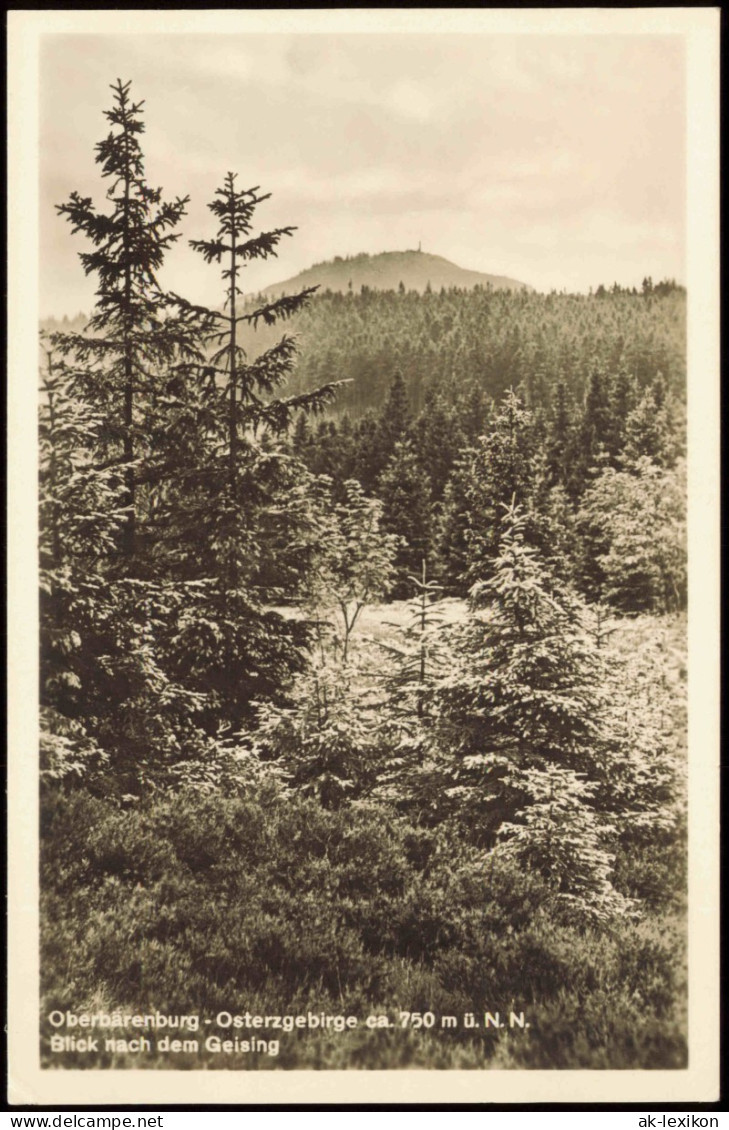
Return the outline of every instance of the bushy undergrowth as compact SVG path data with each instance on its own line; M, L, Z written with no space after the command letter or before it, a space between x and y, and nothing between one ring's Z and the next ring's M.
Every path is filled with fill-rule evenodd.
M452 832L416 830L384 807L364 804L333 812L265 785L243 798L202 797L192 793L123 809L85 793L54 786L45 792L42 815L43 969L42 1052L47 1067L295 1068L680 1067L684 1065L682 940L667 896L650 921L621 923L619 933L565 920L544 882L510 864L464 847ZM340 1033L302 1030L282 1034L278 1056L235 1055L187 1054L132 1056L110 1052L49 1054L49 1012L114 1010L216 1016L219 1011L288 1014L315 1012L358 1016L358 1028ZM483 1012L524 1013L530 1028L484 1028ZM399 1012L433 1012L437 1022L431 1031L400 1029ZM367 1030L368 1015L387 1015L394 1026ZM440 1029L440 1016L457 1016L457 1028ZM481 1019L479 1030L463 1027L468 1012Z

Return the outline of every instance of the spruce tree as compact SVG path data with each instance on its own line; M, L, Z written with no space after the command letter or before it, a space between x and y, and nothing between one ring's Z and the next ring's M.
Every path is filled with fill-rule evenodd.
M390 595L397 600L405 598L411 590L410 576L422 561L430 557L432 545L432 512L430 482L428 476L424 473L411 443L398 441L376 485L376 493L383 503L382 528L399 539L399 547L395 560L395 581Z
M572 428L572 414L567 385L561 377L556 386L546 450L547 472L550 485L554 486L559 485L565 487L569 480L569 462Z
M404 624L400 623L393 625L397 630L396 642L381 642L381 646L394 660L393 672L388 678L390 715L407 723L414 717L421 721L432 712L432 688L445 663L443 640L444 615L441 600L442 588L438 582L428 578L427 561L422 559L420 576L412 575L408 578L414 593L407 605L407 617Z
M96 160L110 185L106 195L111 209L100 211L90 198L73 191L67 203L57 206L57 211L92 243L93 251L79 253L85 273L97 276L96 308L84 333L56 335L55 344L74 357L80 394L102 412L105 422L100 455L123 465L125 489L122 503L126 511L122 545L128 568L136 549L136 528L144 513L144 501L138 497L138 483L161 473L144 465L152 454L150 442L158 416L158 401L174 364L201 359L198 342L199 318L193 311L180 312L161 289L157 276L168 250L180 236L175 230L186 211L188 196L164 202L161 189L151 187L146 179L140 138L145 128L142 116L143 103L130 100L130 82L113 84L113 107L104 113L112 128L96 148Z
M97 305L86 333L57 335L54 344L66 354L66 401L75 396L93 421L75 459L89 459L93 473L106 472L104 512L124 519L96 542L109 558L94 565L97 597L72 605L79 622L61 626L71 640L82 640L86 696L79 711L92 718L95 740L112 757L115 776L129 792L216 752L223 727L235 731L250 712L251 698L283 695L292 671L303 667L306 631L263 608L263 597L280 578L271 572L277 530L286 520L278 503L296 477L297 467L277 442L295 413L324 404L333 389L286 400L274 394L291 367L296 344L290 336L249 362L238 339L241 324L272 323L298 309L305 296L293 296L240 311L238 277L243 262L269 255L289 228L248 238L258 192L237 193L231 176L212 207L221 224L215 240L196 245L208 259L222 261L228 301L226 311L207 309L162 291L157 276L186 206L186 197L167 205L144 178L141 104L131 102L128 83L115 84L110 135L96 147L103 177L110 179L108 214L75 192L59 210L95 247L81 256L85 272L98 274ZM48 446L48 484L57 483L62 462L58 443ZM52 540L58 525L58 488L46 512ZM75 472L69 477L82 511L85 504ZM48 605L52 624L62 602L63 592ZM57 414L61 402L58 388L47 408ZM67 697L53 700L66 710Z
M517 862L520 868L536 872L544 878L569 916L580 923L609 921L617 917L637 914L635 903L618 892L611 882L616 855L607 846L608 837L614 837L615 827L600 816L594 806L595 785L573 770L550 766L546 769L531 769L513 772L508 779L510 785L518 789L524 799L524 806L517 813L513 822L504 822L499 829L500 842L494 854Z
M610 417L611 423L608 435L607 446L612 466L619 467L625 440L626 422L633 407L637 393L636 388L636 383L629 373L624 363L619 362L614 374L610 391Z
M584 592L592 599L602 599L618 610L629 614L646 611L657 613L673 612L685 607L687 586L685 508L686 504L685 463L681 460L670 470L659 466L643 455L620 472L608 467L586 490L577 516L578 562L577 576Z
M244 328L255 329L260 322L269 327L299 312L317 288L267 301L246 304L239 282L246 263L275 256L280 241L297 230L290 226L254 233L254 213L271 194L261 194L259 188L236 189L236 175L230 172L208 206L219 225L212 239L189 241L208 263L220 264L224 289L224 309L195 306L176 296L182 310L206 318L208 358L197 369L198 411L188 419L197 451L196 494L179 495L175 504L184 520L177 536L190 541L193 553L201 527L208 530L213 557L204 562L204 575L216 575L223 588L231 592L252 582L251 566L261 555L255 532L257 516L272 500L280 470L284 479L290 469L278 455L283 437L298 414L319 411L335 396L334 384L298 396L284 397L278 394L291 372L296 354L296 339L286 334L254 358L249 357L243 341Z
M413 440L421 466L426 469L431 484L432 498L436 503L442 500L445 487L458 454L465 444L465 438L459 427L455 413L448 405L443 394L430 389L426 394L423 407L413 427Z
M179 408L168 439L188 452L186 470L160 500L160 514L167 530L160 564L173 576L183 576L197 587L177 653L193 686L211 702L211 720L237 728L251 715L253 700L271 697L282 702L293 673L306 665L307 629L264 607L292 596L298 585L300 568L285 551L291 514L288 503L304 468L287 447L286 436L294 420L323 408L334 397L334 385L289 398L280 394L296 359L296 340L286 333L256 356L249 356L251 334L260 323L270 328L300 310L316 288L270 300L246 301L239 282L245 263L275 255L280 241L294 232L293 226L254 234L254 212L268 196L255 189L237 190L235 174L229 173L209 206L219 225L212 239L189 241L208 263L220 264L225 298L223 309L195 306L175 295L182 311L206 319L206 360L190 369L176 395Z
M203 730L202 701L175 677L168 644L179 630L186 611L185 593L155 580L118 575L118 549L128 516L123 504L126 466L118 461L106 464L99 454L108 421L100 410L83 398L84 385L75 366L49 352L42 380L40 415L40 679L42 771L47 776L83 780L87 786L117 795L136 795L146 787L170 786L180 765L210 759L209 741Z
M57 778L73 774L81 776L95 764L97 768L109 760L85 719L98 712L94 683L97 671L93 638L101 634L102 605L109 596L108 563L114 557L126 516L120 505L124 471L115 467L97 468L98 442L104 426L103 417L78 395L73 371L45 340L44 344L45 362L41 370L39 439L40 702L41 710L41 773Z
M675 453L671 423L665 402L661 400L661 395L653 385L647 389L627 417L624 426L625 439L621 462L622 466L634 463L642 457L649 457L654 464L667 467L674 461Z
M409 407L407 389L402 372L399 368L394 375L378 420L378 451L380 471L383 469L398 443L402 442L407 436L412 424L412 419Z
M603 467L607 460L613 429L611 406L611 381L604 367L595 361L591 367L583 409L575 435L574 455L571 460L572 477L569 486L574 499L579 497L584 489L591 469Z
M630 773L630 751L618 741L608 703L604 698L605 667L585 627L583 608L566 584L558 580L526 540L526 515L514 505L505 514L499 551L491 575L473 585L470 598L471 617L454 642L455 658L452 671L441 680L436 690L436 757L430 772L440 779L440 814L457 820L474 842L491 849L506 836L514 853L554 880L559 893L595 916L628 910L609 885L611 839L615 835L610 784L614 776ZM599 793L601 805L592 802Z
M223 389L227 403L227 434L228 490L232 499L237 495L239 468L238 451L248 428L257 433L264 429L279 435L287 429L296 412L320 408L331 399L334 391L331 385L304 396L284 400L273 395L287 381L295 353L295 340L286 334L272 347L250 362L240 339L241 322L255 328L260 321L270 326L297 313L317 288L312 287L294 295L285 295L250 309L241 309L243 293L239 285L242 270L249 261L275 256L282 237L294 235L295 227L289 226L253 234L253 217L257 207L271 195L260 193L258 187L242 190L235 188L236 175L229 172L208 207L219 223L215 236L208 240L190 240L191 247L203 255L206 262L221 264L225 290L224 311L209 309L205 311L217 324L209 339L218 347L212 357L212 366L225 382Z
M372 409L368 409L361 417L357 423L354 433L354 471L353 478L359 481L366 492L371 493L374 489L377 477L381 471L378 420L377 416Z
M389 625L394 631L392 637L378 641L389 663L384 682L386 697L379 730L382 747L386 752L377 786L377 794L411 814L416 823L427 822L429 813L438 807L438 794L442 781L432 770L436 708L435 688L448 667L450 654L446 638L448 626L441 597L442 589L436 581L428 578L427 563L423 559L420 576L413 575L409 578L414 594L408 602L405 615Z
M465 596L468 590L467 576L468 564L468 541L470 526L470 510L471 468L475 459L475 450L467 447L462 449L456 458L450 475L446 483L436 531L437 545L437 571L446 591L450 594Z
M110 181L105 212L75 191L58 210L94 247L80 256L85 273L97 276L96 308L83 332L53 335L41 412L42 540L50 547L49 568L43 566L42 657L45 701L54 712L53 737L65 737L68 724L82 718L85 731L110 764L107 788L135 794L149 782L168 780L175 764L201 755L208 744L200 723L201 698L180 680L168 646L176 636L187 594L155 576L155 498L180 471L158 439L165 430L169 388L189 366L203 359L198 335L206 320L195 311L181 310L161 288L157 276L186 208L187 197L168 203L146 182L140 138L144 130L142 104L131 101L129 83L116 82L112 109L106 112L111 131L96 147L102 177Z
M506 393L485 434L480 440L471 467L471 480L467 487L468 509L466 541L468 546L468 577L471 583L487 573L498 554L504 508L513 501L524 507L527 515L527 532L532 542L539 541L538 522L532 503L542 476L540 453L535 437L533 414L526 409L516 392L512 389Z
M379 736L377 701L370 681L364 680L356 663L343 666L333 663L314 665L296 678L285 706L268 703L259 705L256 730L252 744L262 761L273 764L296 791L316 797L324 808L335 809L369 794L378 782L384 752Z
M344 483L344 499L335 500L332 480L302 476L293 489L290 551L302 562L299 604L313 629L313 645L307 667L294 680L288 704L280 705L268 703L258 705L256 743L265 759L274 759L295 787L317 796L325 807L338 807L371 791L378 779L385 751L381 736L383 696L379 689L380 671L372 668L355 643L354 630L366 605L381 600L390 587L396 539L380 530L381 502L366 497L358 481Z

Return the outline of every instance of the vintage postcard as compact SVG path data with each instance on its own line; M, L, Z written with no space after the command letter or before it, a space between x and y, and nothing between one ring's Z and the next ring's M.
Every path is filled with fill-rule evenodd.
M10 1102L16 1106L101 1104L694 1102L718 1099L718 451L718 8L663 9L10 11L9 78Z

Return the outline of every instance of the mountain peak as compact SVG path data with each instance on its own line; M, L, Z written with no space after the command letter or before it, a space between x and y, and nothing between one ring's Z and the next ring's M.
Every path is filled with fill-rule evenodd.
M532 290L526 283L505 277L462 268L440 256L422 251L420 244L417 250L387 251L372 255L365 252L346 257L336 256L331 260L315 264L292 278L268 287L262 293L272 295L317 285L324 291L359 292L363 286L377 290L398 290L401 286L407 291L413 290L422 293L429 288L436 290L452 288L471 289L477 286L516 290Z

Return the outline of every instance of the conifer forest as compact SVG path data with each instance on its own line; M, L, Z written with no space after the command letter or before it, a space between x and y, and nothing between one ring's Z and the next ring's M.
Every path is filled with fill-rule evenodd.
M98 107L100 141L87 158L99 181L95 199L70 189L57 208L97 297L84 319L43 324L40 343L41 1061L46 1068L232 1069L671 1069L686 1067L686 290L672 280L646 277L633 289L605 281L588 294L503 288L307 288L289 293L255 290L256 262L285 254L294 226L261 230L257 209L277 188L222 168L203 231L187 227L187 199L150 185L145 174L145 118L154 114L131 83L116 81ZM164 288L164 262L174 244L208 267L210 306ZM83 1031L67 1017L94 1016Z

